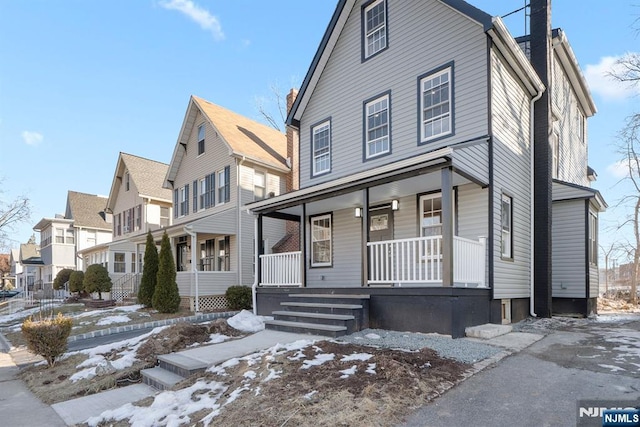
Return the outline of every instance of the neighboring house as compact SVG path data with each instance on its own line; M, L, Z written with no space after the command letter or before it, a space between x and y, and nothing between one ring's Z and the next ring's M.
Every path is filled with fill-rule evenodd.
M40 252L43 264L42 279L46 288L50 288L58 272L66 267L75 270L85 270L84 259L78 256L78 251L111 241L111 226L109 217L105 212L107 197L72 191L68 191L65 215L57 215L53 218L43 218L34 226L34 230L40 232Z
M162 187L168 168L167 164L125 153L120 151L109 196L105 203L106 211L111 218L111 241L79 251L84 260L84 265L101 264L108 269L113 285L112 297L119 299L136 292L142 270L145 247L143 242L133 243L132 238L143 236L148 232L168 227L171 223L171 212L172 208L171 191Z
M42 288L42 273L43 263L40 254L40 246L36 244L35 235L33 235L26 244L21 244L19 250L11 250L11 273L16 279L15 283L17 290L25 291L34 291Z
M197 97L191 96L165 180L165 185L173 194L173 224L166 229L176 255L177 281L183 305L195 310L222 308L226 307L225 292L230 285L251 285L254 280L254 218L240 207L251 201L277 196L285 191L285 178L289 171L285 134ZM285 225L280 221L274 221L271 228L264 233L265 245L270 248L285 236ZM163 233L157 230L153 235L157 242ZM136 242L142 243L144 237L140 237Z
M301 251L260 257L260 286L256 287L257 313L267 316L301 294L356 294L369 302L363 323L371 327L464 335L465 327L489 322L504 323L521 320L532 312L549 317L553 308L586 314L595 309L597 276L591 274L597 260L597 216L606 206L598 192L589 188L586 119L595 113L595 106L563 32L548 32L550 17L532 22L531 62L501 21L461 0L432 0L416 2L393 0L340 0L286 122L299 132L299 190L248 205L257 218L259 236L269 230L264 221L275 218L299 221ZM540 57L552 64L551 70L539 70ZM532 9L540 10L540 1L532 1ZM563 278L571 274L571 285Z

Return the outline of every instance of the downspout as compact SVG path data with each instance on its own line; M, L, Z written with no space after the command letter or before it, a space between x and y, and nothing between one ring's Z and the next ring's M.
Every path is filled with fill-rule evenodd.
M254 215L254 241L256 242L254 245L254 281L252 285L252 301L253 311L254 315L257 315L257 300L256 289L258 285L259 281L258 274L258 263L260 262L258 254L259 254L259 246L257 241L258 231L258 217Z
M236 159L237 169L236 179L237 195L236 210L237 208L238 215L237 219L238 223L237 227L236 252L237 250L238 285L243 285L241 254L242 231L241 188L241 178L240 180L241 167L246 159L244 154L240 160Z
M545 89L539 89L538 94L530 101L530 210L530 289L530 314L532 317L536 317L534 299L534 241L535 237L534 222L534 153L535 149L534 138L534 105L542 96Z
M191 226L185 226L184 230L187 234L191 236L191 258L192 272L194 276L195 280L195 313L199 313L199 293L198 274L196 258L197 250L197 233L193 232Z

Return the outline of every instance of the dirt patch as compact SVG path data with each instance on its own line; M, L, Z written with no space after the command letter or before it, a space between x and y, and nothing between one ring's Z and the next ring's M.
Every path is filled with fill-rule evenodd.
M78 366L88 358L85 353L78 353L66 358L57 361L55 367L49 368L43 365L32 365L22 370L19 375L33 393L45 403L51 404L138 382L140 382L140 370L154 366L158 355L166 354L184 349L195 344L208 342L211 334L220 334L230 336L239 336L243 334L227 325L226 319L219 319L213 322L197 325L182 323L170 326L159 333L148 338L138 349L136 355L138 360L134 362L132 366L115 372L107 370L100 372L94 377L73 382L69 379L79 370ZM112 361L118 359L123 348L118 348L104 355L107 361Z
M617 312L615 313L624 312L640 312L640 304L632 304L629 292L624 293L611 293L612 297L599 297L597 301L598 311L600 313Z
M223 406L219 415L214 418L211 425L257 426L352 426L356 425L377 426L397 424L414 409L433 399L462 379L470 366L462 363L440 357L432 350L428 349L412 352L377 348L323 341L303 349L304 356L295 350L279 355L266 354L257 361L244 361L232 368L227 368L223 376L209 373L197 378L191 378L175 386L177 390L202 379L222 382L228 387L225 396L228 403L218 402ZM304 360L312 360L318 355L333 355L333 359L316 366L312 364L306 369ZM204 410L189 416L193 423L207 416L211 411ZM353 358L355 354L367 355L361 359Z

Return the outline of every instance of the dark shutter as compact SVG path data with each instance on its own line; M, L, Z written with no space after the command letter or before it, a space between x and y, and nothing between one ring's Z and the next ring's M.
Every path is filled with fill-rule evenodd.
M210 195L210 206L215 206L215 196L216 192L215 181L216 174L214 171L210 176L210 187L208 187L208 188Z
M174 218L177 218L179 213L178 206L178 189L175 189L174 192L174 204L173 208L174 212Z
M224 194L224 202L229 202L230 198L230 166L226 166L225 169L225 178L224 189L225 187Z
M189 213L189 184L185 184L185 213L183 214L188 215Z
M197 186L198 182L199 181L195 180L193 182L193 211L194 213L197 212L198 208L198 184Z

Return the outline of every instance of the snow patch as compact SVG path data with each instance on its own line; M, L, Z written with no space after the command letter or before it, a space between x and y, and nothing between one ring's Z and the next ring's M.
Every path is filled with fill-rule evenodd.
M264 320L261 316L256 316L251 311L243 310L231 318L227 319L227 323L232 327L238 330L245 332L250 332L252 333L261 331L265 329Z

